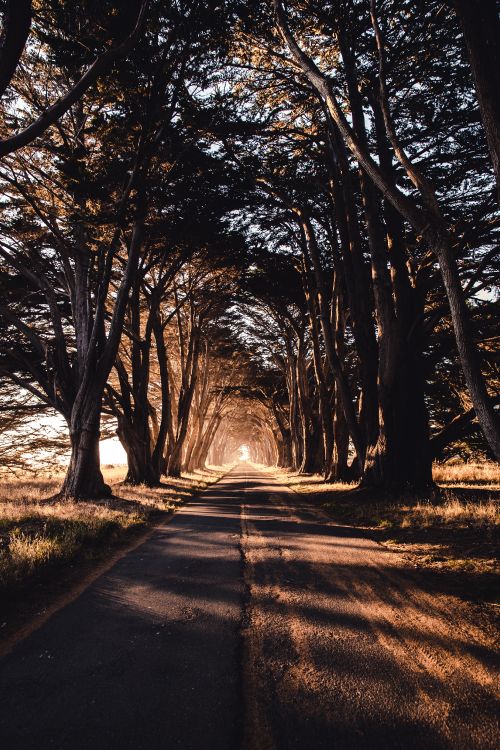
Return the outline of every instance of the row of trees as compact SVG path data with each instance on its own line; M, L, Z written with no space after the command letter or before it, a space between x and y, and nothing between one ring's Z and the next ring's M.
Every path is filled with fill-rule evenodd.
M498 132L495 128L494 17L490 0L476 10L488 23L468 23L468 3L372 1L268 3L135 2L54 3L42 1L33 17L30 2L7 2L0 51L3 84L0 240L1 329L0 372L7 425L36 409L58 412L67 424L72 453L62 493L80 498L108 492L98 465L101 423L114 424L128 455L128 482L156 484L162 475L233 458L242 442L257 460L322 473L329 479L360 479L366 487L429 486L432 459L480 422L489 452L500 458L495 367L495 317L491 290L496 284Z
M498 198L495 185L497 149L491 113L499 103L497 73L484 66L496 48L493 33L499 24L492 3L481 3L473 26L467 26L466 4L398 2L297 2L285 5L275 0L271 7L241 23L232 48L233 83L238 101L234 111L246 113L240 134L227 139L228 156L252 177L262 201L258 216L269 247L288 256L272 274L276 287L267 284L252 305L256 322L268 317L274 325L263 342L284 376L289 414L281 430L286 454L295 468L305 472L320 469L330 478L360 478L364 486L400 487L407 484L426 488L432 481L431 461L477 417L492 455L499 459L498 390L494 354L496 339L493 293L498 281ZM465 407L460 415L455 412L458 392ZM458 351L461 373L453 366Z
M226 399L223 388L215 392L211 385L218 369L221 382L228 380L216 353L224 343L224 331L217 328L234 274L220 263L238 243L224 223L228 186L219 161L204 150L185 113L197 91L203 91L220 61L226 19L201 3L180 4L145 3L123 7L114 3L53 4L44 2L32 22L30 38L10 87L11 95L3 107L4 126L29 131L31 123L46 119L48 102L71 98L73 102L36 141L5 156L0 170L3 190L1 239L2 337L1 371L4 382L16 384L22 399L26 393L64 418L70 437L71 457L62 493L69 496L97 496L108 492L98 464L101 415L114 416L129 462L128 481L157 483L163 471L178 476L185 451L185 464L191 468L204 462L215 425L220 419ZM78 83L97 65L87 60L111 39L113 53L85 91ZM12 18L20 8L9 4L5 34L7 41ZM21 417L18 403L13 410Z

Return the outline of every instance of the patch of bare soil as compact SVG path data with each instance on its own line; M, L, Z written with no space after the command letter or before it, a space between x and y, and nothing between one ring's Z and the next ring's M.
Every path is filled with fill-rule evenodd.
M417 503L370 497L369 493L344 492L321 494L310 493L305 495L310 502L320 506L337 522L366 530L371 537L392 551L398 553L408 566L426 570L430 578L449 592L475 602L485 602L493 606L499 606L500 576L499 548L500 528L498 515L500 491L489 489L485 490L477 487L462 490L456 487L431 502Z

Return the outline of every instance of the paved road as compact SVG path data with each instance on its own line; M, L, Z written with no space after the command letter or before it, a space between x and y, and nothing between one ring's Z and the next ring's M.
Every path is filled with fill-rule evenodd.
M0 747L16 750L56 748L60 750L165 750L181 747L185 750L323 750L420 749L480 750L497 747L495 659L480 630L464 616L464 609L451 597L427 593L409 573L398 566L398 557L350 529L336 525L265 475L239 467L121 560L0 662Z

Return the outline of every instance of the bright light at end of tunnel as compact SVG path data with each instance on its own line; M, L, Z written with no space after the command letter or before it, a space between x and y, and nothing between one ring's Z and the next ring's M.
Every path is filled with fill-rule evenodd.
M240 461L248 461L250 457L250 453L249 449L247 445L241 445L238 450L239 458Z
M100 457L102 465L121 465L127 463L127 456L123 447L118 438L115 437L100 441Z

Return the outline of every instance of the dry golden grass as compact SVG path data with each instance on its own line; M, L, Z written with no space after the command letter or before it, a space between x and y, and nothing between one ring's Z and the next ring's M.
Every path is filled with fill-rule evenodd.
M290 487L296 492L314 497L329 511L334 511L345 518L349 517L354 522L368 526L390 527L398 524L402 528L446 525L486 527L494 527L500 523L500 505L497 497L487 496L489 489L497 490L498 466L492 463L480 464L438 465L434 466L434 479L445 488L444 501L433 503L405 497L396 503L388 501L360 502L346 500L344 492L355 489L356 484L336 483L326 483L320 475L305 476L281 469L271 469L267 467L260 467L273 474L277 481ZM481 497L473 500L462 498L451 489L455 484L459 486L465 484L468 490L473 490L475 485Z
M108 500L84 501L47 501L60 487L62 476L9 480L0 484L0 588L18 583L56 562L68 561L79 556L92 557L102 553L103 548L123 539L128 532L144 527L161 513L172 512L188 498L218 479L226 471L221 467L210 467L203 471L185 475L179 479L168 479L161 487L153 488L142 486L133 487L121 484L125 474L124 467L105 467L103 471L106 481L112 485L115 497Z
M461 584L466 595L495 601L495 577L500 571L496 549L500 519L500 478L498 464L483 463L439 464L434 466L434 480L444 489L440 497L427 501L406 495L396 499L367 492L361 494L349 492L356 489L355 484L325 483L320 475L301 476L293 472L267 467L257 467L271 473L276 480L318 504L338 523L369 529L380 542L402 555L414 567L421 567L461 574Z
M356 483L334 482L325 482L322 476L318 475L301 476L294 473L283 473L279 472L277 476L278 481L288 485L301 494L305 494L316 493L320 495L324 493L331 493L334 489L336 492L352 490L357 486Z
M470 462L468 463L436 463L433 467L433 478L436 483L444 487L463 486L467 488L476 485L482 489L500 490L500 465L494 462ZM254 465L261 470L269 472L279 481L291 487L301 493L327 493L333 490L340 491L352 489L357 485L340 482L332 483L326 483L320 474L308 475L300 475L293 471L260 465Z
M402 522L402 527L412 526L416 525L421 527L439 525L450 525L466 527L470 526L483 527L493 527L500 524L500 502L492 497L475 501L462 499L448 491L444 502L436 504L419 502L412 506L401 507L404 514Z
M469 485L479 484L483 486L487 485L493 488L500 488L500 468L499 464L492 462L472 462L468 463L459 463L455 464L451 463L435 464L433 468L433 472L434 480L439 484L447 486L452 485Z

